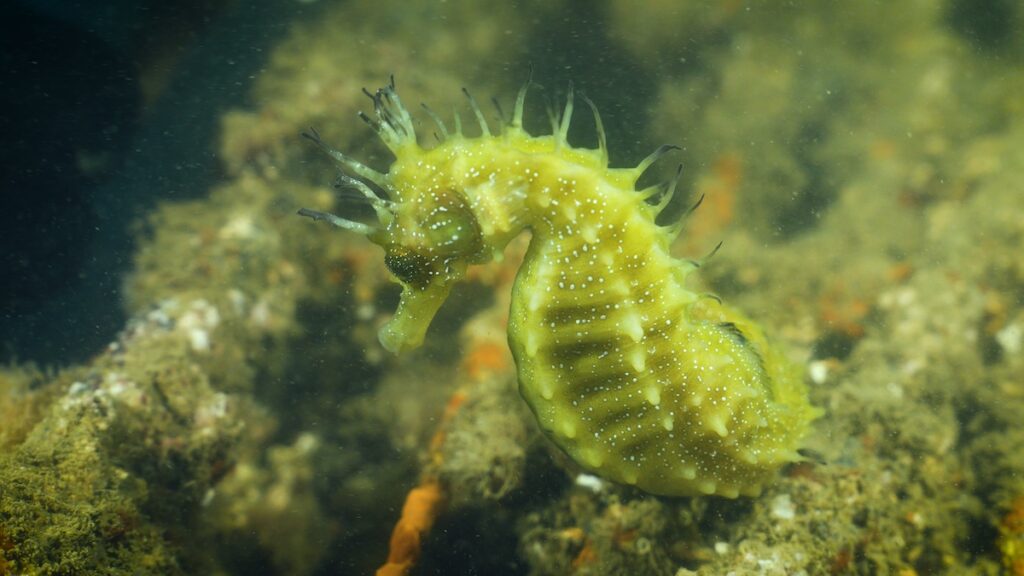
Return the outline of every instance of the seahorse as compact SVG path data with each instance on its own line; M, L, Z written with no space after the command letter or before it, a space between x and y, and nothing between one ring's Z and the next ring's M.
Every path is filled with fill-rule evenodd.
M305 134L341 166L341 183L359 192L376 212L376 225L306 209L298 213L362 234L385 250L384 262L402 288L396 313L378 333L382 346L395 353L420 346L434 315L468 267L498 259L511 239L528 229L533 236L514 283L507 335L517 368L519 389L546 435L581 467L607 479L662 496L717 495L731 498L758 495L781 465L801 459L797 449L819 411L809 403L801 370L770 342L756 324L715 297L688 290L685 280L701 263L673 257L669 250L685 219L664 226L655 222L676 191L679 171L670 182L637 190L638 177L673 146L663 146L633 168L609 168L605 131L596 105L584 96L595 120L598 148L573 148L567 140L575 100L571 84L563 111L551 112L552 134L532 136L522 126L529 81L518 93L511 118L503 119L494 134L472 95L464 89L481 134L465 136L456 112L453 132L424 104L440 142L429 150L418 143L412 117L397 95L393 81L371 95L375 116L359 113L396 157L386 174L373 169L327 145L314 130Z

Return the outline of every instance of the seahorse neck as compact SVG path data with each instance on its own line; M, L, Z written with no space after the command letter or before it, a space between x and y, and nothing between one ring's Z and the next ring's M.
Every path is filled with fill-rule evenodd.
M496 251L501 251L509 241L527 228L541 241L558 233L576 233L584 235L595 241L601 224L601 210L625 209L634 214L643 201L633 190L633 175L627 171L609 170L604 164L604 160L596 151L575 149L561 146L550 137L528 137L524 134L467 140L451 144L453 149L448 155L454 163L449 173L457 175L452 185L464 192L477 219L486 243Z

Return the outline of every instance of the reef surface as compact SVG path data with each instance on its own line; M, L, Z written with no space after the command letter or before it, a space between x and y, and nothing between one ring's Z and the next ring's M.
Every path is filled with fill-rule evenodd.
M1009 6L994 27L981 6L958 0L864 6L815 1L784 7L722 2L692 9L665 2L525 3L513 8L463 0L414 9L406 3L359 1L322 5L274 47L246 102L224 113L218 148L224 179L200 199L164 202L144 219L124 304L131 319L113 341L84 365L50 369L11 364L0 373L0 574L327 574L641 574L1024 574L1024 259L1024 111L1021 104L1024 12ZM554 93L570 79L600 106L608 127L612 165L629 166L664 142L682 146L684 200L706 197L673 249L680 256L699 256L724 243L702 269L702 286L763 322L804 370L814 404L825 410L807 439L807 460L786 467L758 498L658 498L582 472L544 438L519 395L505 337L509 288L527 242L518 238L499 264L472 269L416 353L396 358L380 348L375 336L399 297L377 249L356 235L330 234L293 214L301 206L357 216L360 207L324 180L330 164L297 136L313 125L334 145L383 170L390 159L354 114L370 104L359 90L382 85L392 72L410 104L422 100L446 117L466 86L508 105L533 62L536 80ZM596 135L574 126L569 140L586 146Z

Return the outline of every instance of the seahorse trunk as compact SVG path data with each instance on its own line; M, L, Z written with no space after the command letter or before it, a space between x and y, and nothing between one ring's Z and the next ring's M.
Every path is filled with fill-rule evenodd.
M696 265L670 256L666 232L654 224L637 193L588 175L561 176L562 190L547 206L534 206L534 239L514 287L508 336L519 371L520 390L545 430L578 463L606 477L655 493L677 495L755 493L780 463L793 460L793 438L803 434L806 414L784 415L789 408L773 403L774 379L799 383L783 359L772 357L774 374L765 369L765 339L748 321L709 298L701 298L682 286L686 276Z

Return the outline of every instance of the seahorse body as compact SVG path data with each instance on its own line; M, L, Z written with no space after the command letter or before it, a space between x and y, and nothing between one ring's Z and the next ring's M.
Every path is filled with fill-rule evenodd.
M387 174L375 172L312 138L349 170L387 190L390 200L380 199L360 181L350 180L376 207L380 226L371 227L312 211L302 212L366 234L385 248L387 264L404 288L396 315L380 332L383 346L395 352L419 345L436 311L467 266L497 257L510 239L528 228L534 235L513 290L508 335L517 366L521 393L549 437L581 466L607 478L662 495L755 495L780 465L800 458L795 450L818 411L809 404L799 369L773 347L754 323L717 300L688 291L683 283L698 264L672 257L668 249L676 230L656 225L655 218L665 202L653 205L646 200L652 190L635 191L636 180L658 154L632 169L608 169L601 119L591 103L602 142L597 150L571 148L566 141L572 98L550 136L531 136L521 128L525 86L519 95L512 121L494 136L471 98L483 135L471 138L453 134L431 113L445 139L428 151L417 144L410 117L389 85L375 94L376 120L366 118L397 156Z

